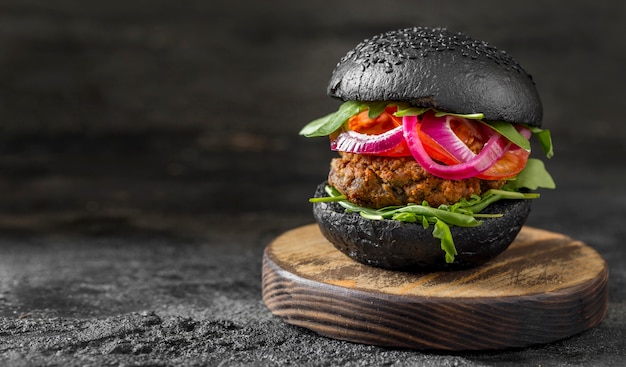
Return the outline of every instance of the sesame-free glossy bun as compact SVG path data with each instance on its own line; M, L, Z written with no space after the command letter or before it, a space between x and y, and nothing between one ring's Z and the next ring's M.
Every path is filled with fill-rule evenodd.
M388 32L364 40L340 60L332 74L328 89L328 95L344 100L371 101L404 101L420 107L431 107L447 112L466 114L483 113L486 120L522 123L539 127L542 120L542 104L532 78L510 55L484 42L475 40L461 33L454 33L442 28L428 28L416 27Z
M313 204L313 214L323 236L339 250L354 260L362 264L394 270L421 271L466 269L480 265L495 257L508 248L520 231L530 212L532 200L501 200L486 207L483 213L503 213L503 217L483 219L482 225L474 227L465 227L449 226L458 252L454 263L445 263L445 252L441 249L440 240L432 236L433 226L424 229L421 223L410 223L391 220L373 220L364 218L358 213L348 212L336 202L322 202ZM326 183L322 183L316 188L315 197L326 197L324 189Z

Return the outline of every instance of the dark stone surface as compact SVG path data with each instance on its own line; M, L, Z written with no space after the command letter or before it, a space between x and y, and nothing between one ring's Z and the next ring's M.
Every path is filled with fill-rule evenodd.
M623 110L626 51L626 6L620 1L451 2L442 8L439 1L342 2L152 1L4 0L0 5L0 230L0 364L21 366L150 365L430 365L435 366L621 365L626 355L626 225L626 175ZM553 132L557 155L546 163L559 186L534 203L528 224L569 235L596 248L610 264L609 314L599 327L555 344L497 352L446 354L384 349L326 339L279 321L261 304L260 265L263 247L282 231L313 221L308 198L326 174L331 154L325 139L303 139L296 134L305 123L334 109L338 103L324 94L330 73L341 56L363 39L379 32L416 25L445 26L484 40L511 53L533 76L544 104L544 126Z

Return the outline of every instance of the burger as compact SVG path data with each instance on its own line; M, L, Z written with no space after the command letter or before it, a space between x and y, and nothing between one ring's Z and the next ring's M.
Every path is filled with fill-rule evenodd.
M314 216L324 237L339 250L360 263L395 270L450 270L467 268L483 264L507 249L521 230L530 212L531 201L540 195L534 191L540 188L555 188L555 184L541 160L530 157L531 145L539 145L548 158L553 155L550 131L541 128L543 111L540 98L532 78L509 54L486 43L443 28L414 27L387 32L364 40L342 58L333 70L327 90L328 95L343 101L336 111L306 124L299 133L306 137L329 137L331 149L338 154L330 163L328 178L318 186L312 199Z

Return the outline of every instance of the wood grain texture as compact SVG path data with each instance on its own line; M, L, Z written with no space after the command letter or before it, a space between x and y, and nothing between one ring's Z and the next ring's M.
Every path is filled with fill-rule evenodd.
M571 336L598 325L606 315L608 300L608 268L601 256L589 246L564 235L525 226L509 249L492 261L478 268L451 272L417 273L397 272L362 265L345 256L324 239L316 225L312 224L285 232L266 247L263 259L263 300L272 313L289 323L307 328L328 337L366 344L416 349L455 350L485 350L518 347L551 342Z

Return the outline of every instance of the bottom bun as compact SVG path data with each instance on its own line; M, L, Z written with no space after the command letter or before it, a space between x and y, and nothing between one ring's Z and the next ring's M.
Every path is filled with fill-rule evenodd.
M424 229L421 223L410 223L391 220L372 220L364 218L358 213L348 212L336 202L322 202L313 204L313 213L323 235L330 242L340 251L362 264L394 270L418 271L429 270L455 270L473 267L483 264L506 250L520 231L530 212L532 200L501 200L490 205L482 213L501 213L503 217L483 219L482 225L474 227L465 227L449 226L457 252L454 263L446 263L440 240L432 236L433 226ZM315 197L327 196L324 190L326 183L322 183L317 188Z

